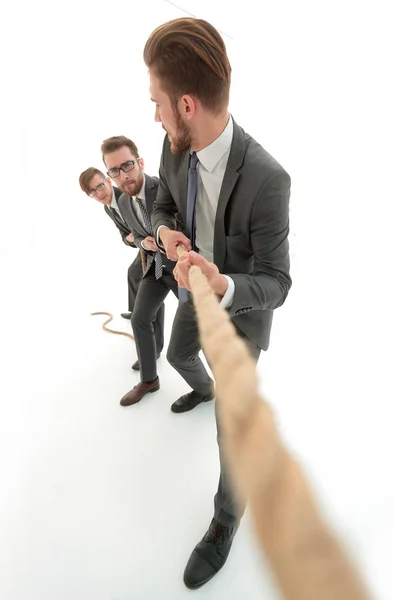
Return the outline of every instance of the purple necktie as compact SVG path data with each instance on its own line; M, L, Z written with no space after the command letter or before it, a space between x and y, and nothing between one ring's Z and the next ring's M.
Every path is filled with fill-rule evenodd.
M192 250L195 250L195 208L197 192L198 182L197 166L198 160L197 154L195 152L191 152L188 174L187 204L186 223L186 235L191 241ZM179 304L182 304L187 301L189 297L189 293L186 289L179 286L178 290L179 296Z

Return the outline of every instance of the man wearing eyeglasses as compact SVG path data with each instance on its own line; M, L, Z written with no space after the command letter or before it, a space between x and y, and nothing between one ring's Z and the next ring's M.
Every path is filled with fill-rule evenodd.
M140 401L146 394L158 391L160 384L157 372L156 357L157 351L155 338L152 325L155 319L159 308L171 290L178 296L178 285L172 274L176 263L168 259L165 253L161 252L156 244L150 219L158 188L159 181L157 177L151 177L144 173L144 161L139 155L138 148L132 140L122 135L106 139L101 146L102 157L107 169L108 176L113 180L123 193L118 200L119 209L122 217L133 234L135 245L140 248L145 259L143 266L143 275L138 290L131 318L131 322L135 339L140 369L140 382L121 399L120 404L124 406L130 406Z
M123 192L117 187L112 185L111 179L107 177L97 168L91 167L81 173L79 179L80 187L86 194L104 205L105 212L115 224L120 233L122 239L125 244L136 248L134 241L134 236L130 229L121 215L118 205L118 201ZM122 317L130 319L133 310L138 289L142 276L141 252L138 252L137 256L128 269L128 313L122 313ZM164 344L164 329L165 307L163 302L158 310L156 319L153 324L158 359ZM137 360L132 366L132 370L139 370L139 363Z

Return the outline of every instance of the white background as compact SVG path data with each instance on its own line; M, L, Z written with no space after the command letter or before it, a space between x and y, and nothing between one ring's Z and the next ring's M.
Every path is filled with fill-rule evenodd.
M188 389L163 358L158 365L162 390L130 409L121 409L119 400L139 379L129 368L136 356L132 340L102 332L100 317L90 317L91 311L108 310L116 314L114 326L127 331L130 325L117 315L127 309L126 271L136 252L122 245L119 234L99 205L79 191L78 176L90 164L103 169L99 149L103 138L123 134L136 141L150 175L157 174L164 131L154 121L142 51L149 33L161 22L186 14L165 0L105 3L98 1L65 6L47 2L8 4L2 17L1 164L3 168L0 227L1 324L0 437L0 596L6 600L86 599L105 600L186 598L181 576L188 556L210 521L219 468L212 403L185 415L172 415L169 404ZM283 2L251 4L250 0L236 3L178 0L183 10L211 21L224 35L234 73L230 108L236 121L274 155L292 176L290 237L293 286L286 304L276 313L270 348L258 365L262 390L275 409L283 435L308 472L322 506L352 553L379 600L390 600L393 481L391 350L392 331L391 238L392 201L391 32L386 2ZM205 598L278 599L267 565L257 549L246 516L225 569L196 595ZM167 344L176 303L168 296L166 326Z

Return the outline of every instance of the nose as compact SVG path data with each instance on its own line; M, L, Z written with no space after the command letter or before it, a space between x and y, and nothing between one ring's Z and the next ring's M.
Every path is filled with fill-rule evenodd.
M155 113L155 122L161 122L161 118L159 108L160 107L156 106Z
M120 170L120 175L119 175L121 183L122 182L128 180L129 176L128 173L123 172L125 171Z

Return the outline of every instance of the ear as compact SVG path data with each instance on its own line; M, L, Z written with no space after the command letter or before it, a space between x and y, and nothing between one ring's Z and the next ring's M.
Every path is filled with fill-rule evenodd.
M107 177L105 181L112 189L113 185L112 187L112 182L110 178L111 177Z
M139 165L142 170L144 169L144 159L140 157L140 158L137 159Z
M178 105L179 111L181 116L183 120L191 120L195 115L197 107L197 101L195 97L191 95L185 95L180 98Z

